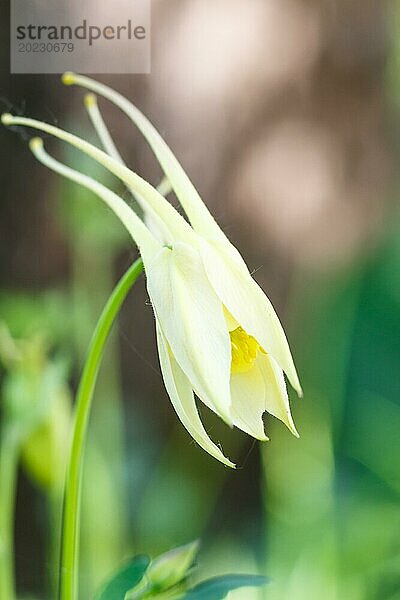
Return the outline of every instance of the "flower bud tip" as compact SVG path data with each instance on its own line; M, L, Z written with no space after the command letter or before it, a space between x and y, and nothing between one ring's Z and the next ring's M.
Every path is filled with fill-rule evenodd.
M97 99L95 94L91 93L87 93L84 97L84 103L87 108L89 108L95 106L97 103Z
M3 113L1 116L1 121L3 125L9 125L12 123L13 117L10 113Z
M42 148L43 146L43 142L42 138L38 137L35 137L30 140L29 145L31 151L34 151Z
M66 72L62 75L61 79L63 84L68 85L73 85L75 82L75 77L74 73L70 72Z

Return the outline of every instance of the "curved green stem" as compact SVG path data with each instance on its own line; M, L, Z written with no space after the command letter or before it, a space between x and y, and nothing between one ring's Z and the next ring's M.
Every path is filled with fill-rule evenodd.
M15 589L13 556L14 540L14 513L18 457L20 445L20 439L15 428L12 426L4 426L1 433L0 450L0 598L6 600L15 600L16 596Z
M143 271L142 259L138 259L123 276L114 289L99 319L90 344L87 357L77 392L75 415L72 437L72 442L66 476L62 530L62 544L60 574L60 600L77 600L78 592L79 535L80 527L80 510L83 456L93 393L104 348L109 332L123 302L132 286Z

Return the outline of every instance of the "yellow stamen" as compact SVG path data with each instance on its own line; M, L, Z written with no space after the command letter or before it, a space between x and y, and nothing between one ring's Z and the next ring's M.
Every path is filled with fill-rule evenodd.
M239 327L230 332L232 361L231 359L231 373L243 373L249 371L253 366L257 357L258 351L264 352L264 351L255 338L247 333L240 325Z

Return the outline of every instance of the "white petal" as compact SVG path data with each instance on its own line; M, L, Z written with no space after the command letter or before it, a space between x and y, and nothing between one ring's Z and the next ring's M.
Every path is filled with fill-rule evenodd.
M231 400L229 387L231 355L230 340L221 303L209 282L199 253L186 244L178 243L171 248L164 248L150 264L146 266L147 285L150 298L163 333L178 363L189 379L194 390L201 399L208 402L214 409L228 424L232 424L230 413Z
M179 418L186 429L196 442L207 452L212 456L226 465L232 467L236 467L230 460L226 458L216 444L212 442L204 428L199 417L191 385L188 379L179 366L170 350L158 324L156 322L157 340L160 362L163 377L166 388L172 403Z
M187 222L157 190L150 184L138 175L100 149L79 137L47 123L23 117L16 117L9 114L3 114L0 119L5 126L20 125L40 130L56 137L66 142L80 150L98 162L126 184L128 188L133 189L146 201L163 221L173 236L188 243L197 244L197 236Z
M144 262L149 261L155 254L159 252L162 246L151 233L132 209L116 194L92 178L61 163L53 158L44 150L42 138L33 138L30 142L30 148L35 157L48 168L88 189L99 197L104 203L108 205L126 228L140 249Z
M260 354L257 361L264 378L266 393L266 410L271 414L282 421L296 437L299 437L291 414L289 402L283 371L272 357L265 354Z
M85 106L93 126L99 138L104 149L108 155L120 163L126 165L116 146L112 137L106 125L99 109L96 96L92 93L88 93L85 97ZM171 238L170 233L163 222L154 211L140 195L133 188L129 188L131 193L142 209L144 213L144 221L149 229L161 242ZM164 195L164 191L169 192L169 183L162 180L162 187L158 186L157 190Z
M217 224L200 197L196 189L177 159L169 147L153 125L141 111L122 95L109 87L90 78L68 72L63 75L63 82L68 85L78 85L105 97L121 109L132 121L138 128L148 142L175 192L193 227L199 234L225 238L224 234Z
M232 373L231 379L232 413L235 425L242 430L257 439L264 441L269 440L265 434L262 416L266 409L266 389L263 375L256 362L252 369L244 373Z
M207 242L203 241L200 247L206 271L214 290L228 310L248 334L253 336L265 350L273 356L279 365L285 372L290 382L299 395L302 395L301 388L284 330L271 303L263 291L252 277L236 249L229 243Z

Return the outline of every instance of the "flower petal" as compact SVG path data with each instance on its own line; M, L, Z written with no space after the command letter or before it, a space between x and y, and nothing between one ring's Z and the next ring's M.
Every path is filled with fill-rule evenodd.
M48 168L84 187L98 196L104 203L108 205L126 228L139 248L144 262L149 261L154 255L160 251L161 245L131 208L116 194L103 185L92 178L56 160L45 151L43 145L43 139L35 137L31 139L29 145L32 152L37 159Z
M257 360L258 365L262 373L264 379L266 392L266 410L271 414L282 421L296 437L299 437L291 414L288 396L283 372L275 360L267 354L260 354Z
M125 165L124 161L116 146L99 109L96 96L92 93L88 93L85 97L84 102L90 119L104 149L110 157ZM130 192L136 200L143 211L145 223L149 229L158 239L162 241L170 239L171 235L163 222L156 213L140 195L136 192L134 188L130 188ZM157 189L164 197L170 190L169 182L164 178Z
M182 423L194 440L207 452L212 456L226 465L233 468L236 466L227 458L226 458L218 447L209 437L203 426L199 416L190 382L182 370L179 366L172 353L157 321L156 324L157 340L160 363L163 377L166 388L172 403L177 414Z
M187 222L159 192L148 182L100 149L79 137L47 123L24 117L16 117L6 113L1 116L1 121L5 126L20 125L40 130L66 142L80 150L95 160L124 182L127 187L136 191L154 210L163 221L173 236L188 243L197 244L197 236Z
M182 243L177 243L171 248L165 247L146 268L148 292L162 331L179 365L189 379L194 390L201 399L206 399L213 408L228 424L232 424L230 413L231 402L229 385L231 356L230 340L221 303L211 287L204 269L200 255L191 247Z
M167 177L175 193L187 215L194 229L201 235L222 238L226 237L203 202L197 191L179 162L167 144L146 116L126 98L119 93L105 85L88 77L69 72L63 75L62 80L67 85L77 85L94 92L108 99L121 109L139 129L152 149L160 165Z
M214 290L231 315L237 320L246 332L254 337L265 350L273 356L279 365L285 372L290 382L299 395L302 395L301 388L284 330L271 303L263 291L252 277L236 249L234 253L223 243L202 241L200 247L206 271Z
M252 369L243 373L232 373L231 380L232 414L235 425L242 430L257 439L267 442L268 438L265 434L262 416L266 409L266 388L263 374L256 362Z

